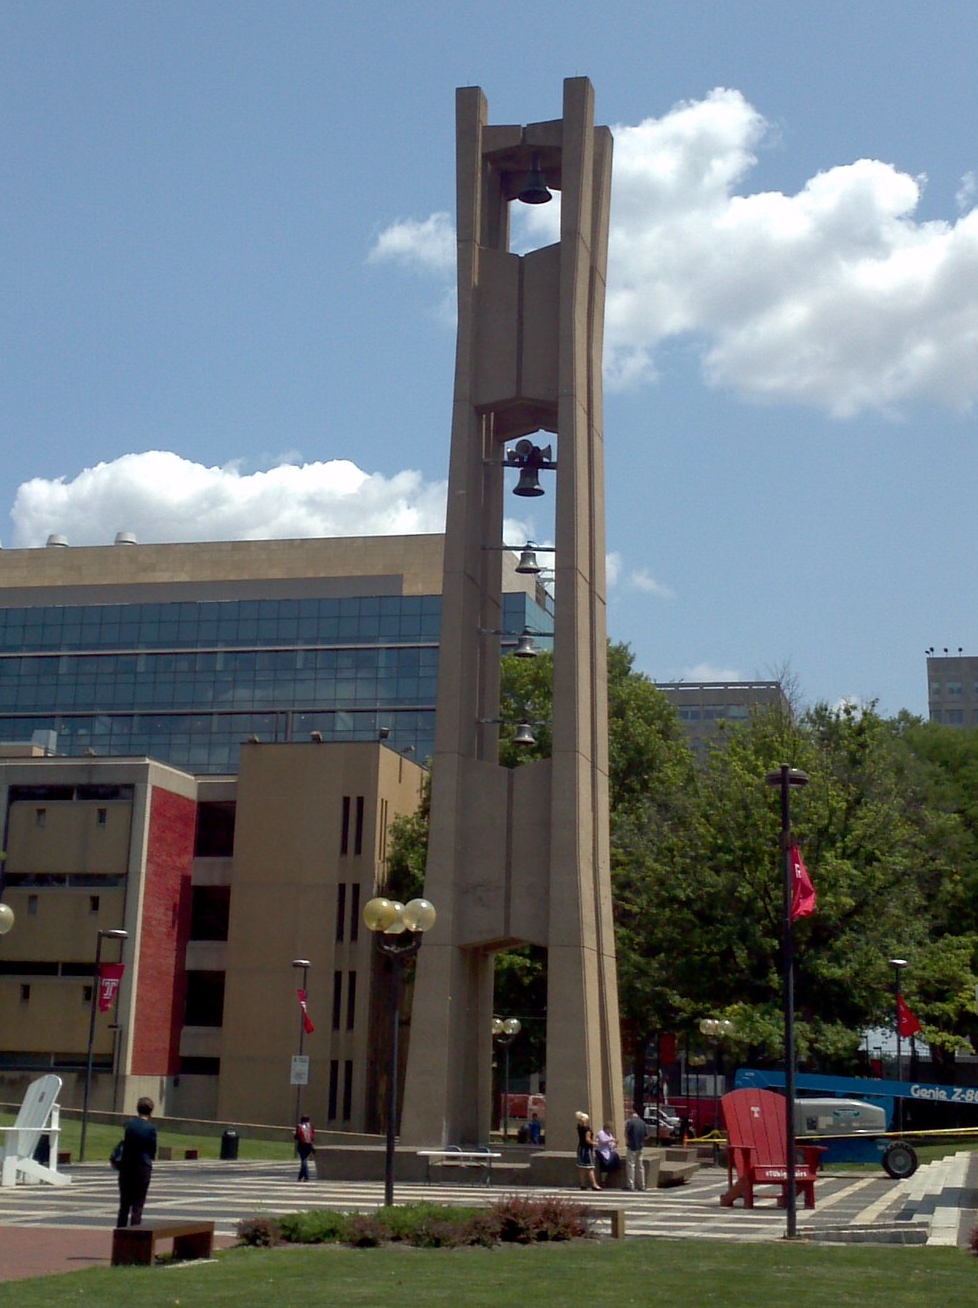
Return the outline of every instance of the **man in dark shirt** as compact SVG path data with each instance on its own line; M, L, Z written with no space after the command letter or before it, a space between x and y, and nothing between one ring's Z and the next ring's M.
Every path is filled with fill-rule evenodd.
M157 1132L150 1120L154 1107L153 1099L140 1098L137 1103L138 1116L126 1123L119 1177L120 1203L117 1226L122 1227L140 1225L157 1149Z
M626 1151L626 1190L645 1190L645 1174L642 1153L644 1143L649 1134L649 1129L646 1123L634 1110L625 1123Z

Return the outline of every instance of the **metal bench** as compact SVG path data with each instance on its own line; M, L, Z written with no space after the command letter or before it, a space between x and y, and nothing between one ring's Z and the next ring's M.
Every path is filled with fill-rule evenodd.
M153 1265L158 1242L172 1239L172 1251L175 1259L185 1260L211 1257L213 1248L214 1221L188 1221L180 1222L154 1221L131 1227L113 1229L111 1265Z
M487 1149L464 1150L459 1147L448 1146L444 1149L418 1151L418 1156L426 1158L426 1174L425 1183L430 1185L432 1181L431 1168L433 1158L439 1161L440 1167L449 1169L460 1168L485 1169L484 1184L488 1186L492 1185L492 1160L502 1158L501 1152L492 1153Z

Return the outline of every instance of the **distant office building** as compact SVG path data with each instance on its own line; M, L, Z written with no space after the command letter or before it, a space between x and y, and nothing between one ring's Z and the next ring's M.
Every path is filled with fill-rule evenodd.
M690 744L695 752L702 752L712 743L720 740L727 725L745 724L754 709L766 707L789 711L788 703L779 681L752 681L748 682L655 682L658 688L675 708Z
M964 656L959 650L957 655L928 653L927 661L929 719L934 722L959 727L973 727L978 725L978 656Z
M91 1104L95 1110L132 1111L139 1095L150 1094L162 1115L287 1125L292 1122L297 1090L289 1079L302 1019L297 993L306 975L292 960L308 960L308 1011L315 1029L303 1042L310 1066L302 1103L318 1126L347 1131L379 1130L385 1066L369 1037L389 994L361 917L363 903L385 887L388 831L394 816L416 810L424 774L422 767L381 743L321 744L309 740L294 744L244 744L238 778L196 777L148 759L52 758L20 749L0 755L0 803L8 836L1 895L14 911L15 924L0 946L0 1098L13 1102L30 1079L51 1070L65 1079L64 1103L81 1106L98 932L124 929L126 942L103 939L102 961L126 965L116 1003L95 1018Z
M143 545L121 532L115 546L70 548L54 536L46 549L0 551L0 741L52 740L55 753L70 756L148 756L195 774L236 772L240 742L254 736L264 742L302 740L317 732L327 741L373 740L383 729L398 749L412 748L420 761L432 754L440 627L443 536L434 535ZM552 630L549 597L534 577L516 574L513 555L502 553L504 603L499 628L508 632Z
M117 1017L101 1014L95 1028L93 1106L131 1110L138 1094L149 1093L167 1114L286 1123L295 1107L289 1073L300 1021L292 959L310 959L311 1079L304 1098L317 1123L352 1131L374 1126L383 1068L373 1066L369 1044L375 960L360 922L362 904L384 885L390 820L418 806L424 761L432 752L441 623L442 535L140 546L121 533L115 546L69 548L55 537L46 549L0 551L0 804L7 824L6 862L0 863L0 892L17 917L0 950L0 1086L52 1068L66 1077L66 1103L79 1103L77 1078L84 1065L98 930L128 931ZM549 595L503 551L486 558L504 574L500 640L552 629ZM114 959L118 946L106 939L104 957Z

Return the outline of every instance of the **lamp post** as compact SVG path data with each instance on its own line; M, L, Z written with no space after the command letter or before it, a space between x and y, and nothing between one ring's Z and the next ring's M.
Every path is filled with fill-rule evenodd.
M767 784L779 788L781 803L781 834L783 909L783 995L785 1056L787 1192L786 1197L786 1236L790 1239L797 1235L796 1156L794 1113L795 1084L794 996L793 992L794 974L792 909L793 895L791 856L790 793L792 787L801 788L809 782L806 772L784 765L766 775Z
M900 958L889 959L889 964L894 969L895 985L895 1020L896 1042L896 1079L899 1083L902 1078L902 1052L900 1022L901 992L901 973L903 968L907 966L907 960ZM901 1133L903 1129L902 1097L897 1093L896 1100L896 1130Z
M734 1030L734 1025L729 1019L705 1018L699 1022L699 1029L702 1034L714 1038L714 1108L713 1123L715 1132L719 1132L719 1106L720 1044L722 1039L731 1035Z
M113 1079L112 1113L117 1111L119 1085L119 1056L121 1041L122 1026L119 1022L109 1023L109 1029L112 1033L113 1039L112 1057Z
M422 898L410 900L406 905L380 896L367 902L363 910L364 924L373 932L377 946L389 960L392 974L391 999L391 1026L387 1086L385 1183L385 1205L389 1207L394 1203L393 1190L396 1128L398 1065L398 1044L403 965L420 950L423 933L434 925L437 911L430 902Z
M94 973L91 996L89 1029L79 1148L79 1161L84 1163L90 1090L92 1071L94 1036L100 984L100 973L102 942L104 938L115 939L125 941L128 937L128 933L121 929L104 930L100 929L97 932L97 941Z
M308 992L307 987L308 971L311 965L310 961L306 959L294 959L291 967L302 971L302 982L300 994L300 1012L298 1056L301 1061L303 1054L307 1016L306 1001ZM295 1122L297 1125L300 1119L301 1103L302 1081L297 1079L296 1090ZM301 1076L301 1067L296 1074Z
M509 1094L510 1074L509 1053L510 1045L521 1030L521 1024L518 1018L512 1017L503 1019L494 1016L492 1023L492 1036L502 1045L504 1052L504 1099L503 1122L503 1140L508 1142L509 1112Z

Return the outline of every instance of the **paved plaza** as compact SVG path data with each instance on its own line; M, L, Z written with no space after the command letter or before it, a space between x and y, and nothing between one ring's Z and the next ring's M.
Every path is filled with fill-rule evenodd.
M975 1223L978 1154L963 1154L922 1169L910 1181L896 1182L879 1172L824 1177L817 1182L817 1207L798 1211L798 1234L812 1239L962 1244ZM370 1210L383 1204L383 1184L373 1182L296 1181L293 1162L185 1161L157 1163L146 1210L147 1219L211 1218L224 1244L233 1241L239 1220L259 1214L277 1215L313 1207ZM29 1275L107 1262L118 1197L116 1175L105 1163L69 1167L73 1182L69 1187L25 1186L0 1190L0 1275ZM608 1191L586 1197L599 1234L610 1231L610 1210L624 1208L626 1236L768 1241L783 1238L786 1216L771 1197L752 1210L720 1208L719 1197L727 1185L724 1170L706 1167L684 1186L641 1193ZM395 1198L401 1203L431 1199L454 1204L483 1204L513 1188L398 1183ZM18 1272L13 1249L32 1267ZM568 1198L581 1198L579 1190L567 1189Z

